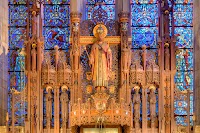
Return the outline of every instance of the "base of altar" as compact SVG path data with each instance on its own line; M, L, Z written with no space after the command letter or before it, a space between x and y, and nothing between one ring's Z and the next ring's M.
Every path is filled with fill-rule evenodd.
M101 128L103 129L99 128L83 128L83 129L82 133L101 133L99 132L106 133L119 133L118 128Z

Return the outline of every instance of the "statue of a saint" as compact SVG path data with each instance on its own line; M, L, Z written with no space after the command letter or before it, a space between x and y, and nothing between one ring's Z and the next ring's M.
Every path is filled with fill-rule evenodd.
M149 87L151 88L150 91L149 97L150 107L150 112L151 122L154 123L155 122L156 114L156 98L155 89L157 88L153 87Z
M133 96L134 112L134 116L135 126L137 129L139 126L140 112L140 107L141 101L139 91L140 88L137 86L135 88L135 94Z
M92 78L94 87L99 87L99 86L103 87L107 87L108 85L108 81L111 73L112 65L112 53L108 43L104 41L104 37L105 38L107 34L107 30L105 26L101 24L95 26L94 31L93 29L94 35L97 39L97 40L92 46L91 52L89 58L89 63L91 67L92 71Z

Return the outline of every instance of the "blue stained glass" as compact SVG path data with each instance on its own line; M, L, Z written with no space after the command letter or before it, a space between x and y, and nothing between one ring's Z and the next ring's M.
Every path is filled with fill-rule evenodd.
M9 46L11 49L22 48L24 44L24 40L26 39L26 30L27 29L23 28L10 27L9 30Z
M27 107L27 102L26 102L20 101L22 102L17 102L15 105L15 117L17 117L18 118L16 122L15 121L15 126L24 126L25 122L24 124L25 120L25 118L27 114L27 109L26 111Z
M178 55L177 53L176 56L176 69L178 70L185 71L189 70L193 70L193 50L191 49L179 49Z
M148 4L157 3L157 0L131 0L131 3L142 4Z
M143 45L145 45L152 48L156 48L157 46L157 31L158 31L157 27L132 27L132 44L133 48L138 48L142 46Z
M186 108L177 107L177 109L176 107L174 113L177 115L187 115L187 111Z
M178 4L182 4L193 3L193 0L174 0L174 2Z
M193 120L193 116L190 116L190 126L193 126L194 124Z
M69 0L53 0L49 1L45 0L44 11L44 27L43 34L45 38L45 45L44 43L45 49L53 49L55 45L57 45L61 48L64 49L68 49L69 45L70 27L69 28L70 18L70 9Z
M28 0L8 0L9 4L26 4L26 1Z
M21 5L19 4L23 5L21 4L26 4L27 0L8 0L9 4L14 4ZM33 0L29 0L30 4L32 4Z
M101 8L106 11L109 19L115 19L115 5L102 5ZM94 11L99 8L99 6L91 5L86 5L87 19L92 19L92 17L93 11Z
M175 82L177 89L180 89L178 90L183 91L189 89L191 91L193 91L193 72L191 71L187 71L189 72L177 72L175 76Z
M115 4L115 0L87 0L87 4L95 4L96 2L100 2L101 1L107 4Z
M27 4L26 6L27 0L9 0L9 48L10 50L8 54L9 71L8 80L8 91L10 92L11 89L14 88L19 91L21 91L24 89L26 81L26 77L23 71L25 66L24 62L25 58L20 56L19 57L19 53L18 49L23 47L24 41L26 38L26 33L27 35L26 29L28 16ZM15 125L18 126L23 126L24 124L25 117L27 110L25 109L27 108L26 104L22 110L20 103L15 103ZM11 105L11 95L9 95L8 100L9 121L9 125L11 122L12 118L13 119L11 115L11 109L13 108ZM32 4L32 0L29 0L30 4Z
M8 124L11 125L12 121L11 122L12 112L12 95L10 95L12 94L8 95L8 106L7 104L8 108L8 112L9 118Z
M176 100L174 103L175 108L186 108L187 107L187 103L188 102L184 101L180 100L182 101Z
M26 20L28 16L27 7L24 5L16 5L18 6L14 5L9 5L9 25L12 26L26 26L27 23Z
M19 91L21 92L24 88L25 86L24 87L26 79L26 78L24 74L24 72L9 72L9 84L10 82L8 89L8 90L12 90L10 89L14 88Z
M54 48L55 45L57 45L61 48L64 49L68 49L69 47L69 39L70 31L69 27L65 28L58 28L44 27L44 31L45 43L45 49L50 49Z
M180 48L192 48L193 46L193 32L191 27L175 27L175 31L173 32L175 32L175 36L177 36L177 40L176 45L177 46Z
M46 97L45 97L47 93L46 89L43 89L43 96L44 94L43 99L43 126L46 127L47 121L46 116L47 118L46 111L46 105L47 101Z
M12 51L9 51L8 56L9 70L10 71L21 71L22 69L22 72L25 68L25 57L20 55L19 56L19 52L14 50L10 50Z
M70 0L44 0L44 3L47 4L69 4L70 2Z
M55 111L54 105L55 107L54 103L55 103L53 99L52 101L52 117L51 124L53 128L54 126L54 121L55 123L54 115L55 117L54 109ZM52 92L52 97L54 97L54 92Z
M193 94L192 96L193 90L193 40L193 4L193 0L174 0L175 3L173 11L174 22L175 28L174 32L176 37L177 37L176 41L176 45L179 49L177 53L176 54L176 68L178 71L175 76L175 80L176 86L179 90L183 91L187 89L191 90L190 103L190 115L194 115L193 114ZM179 115L188 115L187 114L187 112L181 111L181 109L187 110L187 107L183 108L176 108L175 113L180 116L178 116L176 120L177 124L184 126L187 126L186 120L186 116L184 117ZM193 124L192 116L190 116L190 125L194 125ZM179 112L176 112L176 110L179 110Z
M195 99L193 99L194 97L192 93L190 96L190 115L193 115L194 109L193 111L194 107L193 104L194 104L193 100Z
M156 113L158 116L159 108L159 98L157 93L156 98ZM157 89L157 91L158 91L158 90Z
M187 126L187 122L186 124L187 120L185 117L181 116L176 116L175 118L177 125Z
M175 26L192 26L193 12L193 6L191 5L186 5L178 4L174 6L174 14L173 12L174 16L174 20Z
M132 26L157 26L158 24L158 5L156 4L149 4L151 5L145 4L136 5L138 4L132 4L131 7L131 12L132 22Z
M177 99L174 103L175 109L174 113L178 115L187 115L187 102L185 101L179 101Z
M65 27L69 26L70 12L69 10L70 6L68 5L44 5L44 26L56 26Z

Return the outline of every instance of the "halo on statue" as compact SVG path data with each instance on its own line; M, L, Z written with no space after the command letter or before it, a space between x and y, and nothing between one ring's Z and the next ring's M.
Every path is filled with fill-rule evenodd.
M98 37L99 32L100 32L103 34L103 37L106 37L108 32L108 31L105 25L101 24L97 24L94 28L93 30L93 34L97 39ZM100 31L100 30L101 30L102 31Z
M140 90L140 88L137 84L134 88L134 90L138 90L136 91Z
M156 89L157 88L153 85L152 85L148 88L151 90L155 91Z

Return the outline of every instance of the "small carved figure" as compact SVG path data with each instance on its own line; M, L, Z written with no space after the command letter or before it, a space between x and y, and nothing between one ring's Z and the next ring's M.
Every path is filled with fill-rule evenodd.
M122 58L123 66L122 64L123 71L127 72L130 68L131 62L131 49L125 49L125 47L122 51Z
M155 87L152 87L150 90L149 98L150 106L150 112L151 122L154 123L155 122L156 112L156 100Z
M77 22L73 23L73 27L71 28L73 28L73 32L78 32L79 28L79 24L80 23Z
M89 60L89 64L91 65L92 73L92 77L93 83L95 87L98 86L102 86L107 87L108 85L108 81L111 74L112 66L112 53L108 43L104 41L104 39L106 35L107 34L105 30L107 30L105 26L103 25L97 25L94 29L96 34L94 34L97 38L98 40L93 44L90 55Z
M48 90L48 93L46 95L46 100L47 98L46 105L46 111L47 119L48 117L50 121L52 117L52 101L51 90Z
M33 35L36 35L37 27L37 12L36 11L32 11L32 29Z
M121 25L121 30L125 32L129 31L128 30L128 23L126 22L122 22Z
M35 71L36 69L36 50L34 45L32 51L31 49L32 61L32 71Z
M69 98L68 100L68 95L64 89L63 92L62 91L60 98L62 107L61 105L61 109L63 113L62 114L62 118L63 122L67 122L66 121L68 118L67 113L68 115L68 104Z
M139 91L139 87L135 87L135 94L133 96L134 112L135 127L138 128L139 126L140 112L140 107L141 101Z

